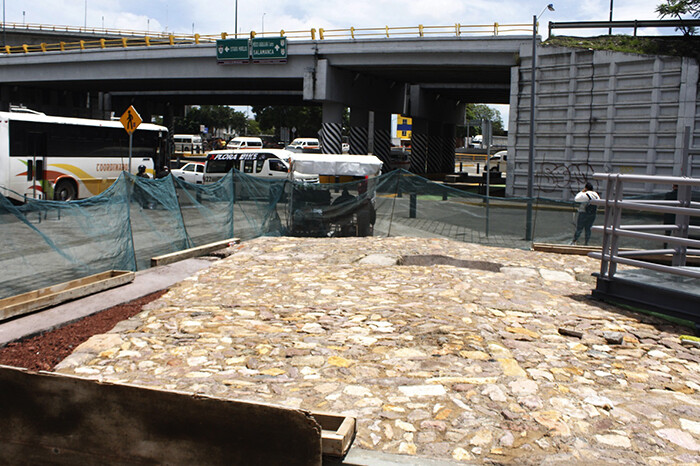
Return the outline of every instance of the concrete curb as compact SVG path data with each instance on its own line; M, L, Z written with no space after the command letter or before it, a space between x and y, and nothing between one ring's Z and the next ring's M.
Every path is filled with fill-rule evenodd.
M23 316L0 323L0 348L11 342L25 338L60 327L66 324L109 308L144 296L157 291L165 289L193 275L198 271L209 267L214 262L210 259L192 258L163 266L151 268L137 272L135 280L125 285Z

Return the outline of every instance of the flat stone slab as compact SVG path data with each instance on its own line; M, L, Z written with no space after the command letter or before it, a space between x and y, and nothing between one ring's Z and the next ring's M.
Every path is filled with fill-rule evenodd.
M592 285L578 279L599 270L599 263L587 257L491 247L432 238L275 238L243 242L235 253L171 288L169 292L112 332L119 338L99 337L76 350L59 372L164 389L355 416L359 425L354 447L383 454L404 455L412 461L461 461L473 463L650 464L700 462L700 349L682 345L679 337L690 330L647 316L633 313L590 298ZM436 256L501 265L499 272L451 265L396 265L382 261L407 255ZM569 328L581 337L559 332ZM359 263L371 256L373 264Z

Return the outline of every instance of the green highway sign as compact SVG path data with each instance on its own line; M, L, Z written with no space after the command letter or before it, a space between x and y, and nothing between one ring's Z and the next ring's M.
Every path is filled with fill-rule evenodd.
M285 37L275 37L273 38L255 38L251 39L251 58L254 60L286 60L287 56L287 41Z
M221 61L230 60L246 60L250 59L249 42L248 38L242 39L225 39L217 40L216 44L217 56L217 60Z

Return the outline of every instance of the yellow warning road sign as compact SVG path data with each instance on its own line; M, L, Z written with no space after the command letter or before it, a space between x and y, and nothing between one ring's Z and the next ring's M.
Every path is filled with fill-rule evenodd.
M132 134L142 122L142 120L140 116L134 107L130 106L124 113L120 118L122 124L127 132L127 133Z

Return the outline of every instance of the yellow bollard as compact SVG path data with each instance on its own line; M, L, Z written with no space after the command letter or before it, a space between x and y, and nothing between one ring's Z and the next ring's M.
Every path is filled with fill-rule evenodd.
M8 55L11 54L11 47L8 45L6 45L5 48L5 50Z
M324 28L319 28L319 36L320 40L324 40L324 35L325 31Z
M46 43L41 43L40 45L42 52L46 52Z
M169 42L172 47L174 44L174 35L170 34L169 37Z
M80 49L83 50L85 49L85 42L84 40L80 40Z
M316 32L315 28L312 28L310 31L311 35L311 39L314 40L315 40L315 32Z
M256 36L256 35L255 31L251 31L250 33L250 37L253 38L257 37Z
M354 39L355 39L354 32L355 32L355 28L353 27L350 28L351 38Z
M147 36L145 36L144 39L146 46L149 46L150 48L150 38Z
M61 41L59 44L60 49L62 52L65 51L65 42Z
M221 39L225 39L227 38L227 34L226 32L222 32L221 35Z
M25 53L29 53L28 46L27 44L23 44L22 47Z
M195 44L199 44L200 37L200 33L199 35L198 33L194 35L194 38Z
M105 39L103 38L101 38L100 41L100 45L103 50L106 47L105 43Z
M127 38L123 37L122 40L122 45L125 49L127 46Z
M423 29L424 31L424 27L421 23L418 28L419 28L419 36L422 37L424 36Z

